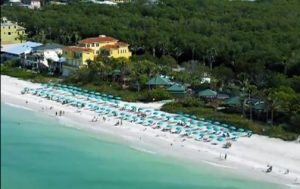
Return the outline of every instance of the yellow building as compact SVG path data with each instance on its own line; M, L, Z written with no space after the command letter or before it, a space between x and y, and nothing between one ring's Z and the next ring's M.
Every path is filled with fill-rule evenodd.
M21 43L25 41L26 34L25 32L25 28L18 25L16 24L18 23L14 23L8 20L4 17L2 18L1 19L1 44L8 44Z
M92 49L83 47L72 46L68 46L63 49L63 56L66 60L66 64L69 66L75 67L79 67L85 65L87 65L88 61L94 61L95 57L94 51Z
M95 55L99 55L104 56L115 58L130 58L132 54L131 53L129 50L128 46L130 46L128 44L121 42L114 38L103 35L98 36L100 37L88 38L84 39L79 42L79 46L82 47L93 49Z
M128 48L129 45L125 43L119 42L115 43L117 44L110 45L106 45L101 48L101 56L105 56L115 58L130 58L132 54L131 53Z

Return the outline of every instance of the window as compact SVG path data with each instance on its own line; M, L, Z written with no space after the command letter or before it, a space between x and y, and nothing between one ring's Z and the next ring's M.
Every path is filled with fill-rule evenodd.
M8 35L11 35L11 32L8 32Z
M13 27L16 29L16 26Z
M87 43L87 47L90 47L89 43L88 45Z
M8 29L10 29L10 26L8 26Z
M95 47L99 47L99 43L95 45L97 46Z

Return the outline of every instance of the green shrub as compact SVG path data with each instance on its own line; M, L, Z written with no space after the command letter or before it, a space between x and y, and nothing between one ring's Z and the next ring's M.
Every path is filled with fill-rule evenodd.
M283 128L282 126L273 126L273 127L269 129L266 133L268 136L276 138L281 138L281 139L289 141L297 139L298 135L294 133L286 132Z
M172 98L171 96L166 90L162 89L155 89L148 91L150 90L143 91L139 99L141 101L147 102L156 101L171 99Z

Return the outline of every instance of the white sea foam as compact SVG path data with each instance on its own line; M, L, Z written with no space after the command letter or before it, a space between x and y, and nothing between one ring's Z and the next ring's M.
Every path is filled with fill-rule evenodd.
M10 106L23 109L31 111L35 111L33 109L26 107L14 104L6 102L5 103L5 104Z
M216 163L209 161L202 160L204 161L201 161L207 164L212 165L216 167L220 167L232 169L237 169L234 167L228 166Z
M135 150L138 151L151 154L158 154L156 152L148 150L143 148L135 147L131 146L130 148Z

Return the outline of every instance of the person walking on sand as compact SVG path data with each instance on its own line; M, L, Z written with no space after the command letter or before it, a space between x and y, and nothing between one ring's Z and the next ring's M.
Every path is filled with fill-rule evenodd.
M55 114L57 117L57 110Z
M226 152L224 158L226 161L227 157L227 153Z

